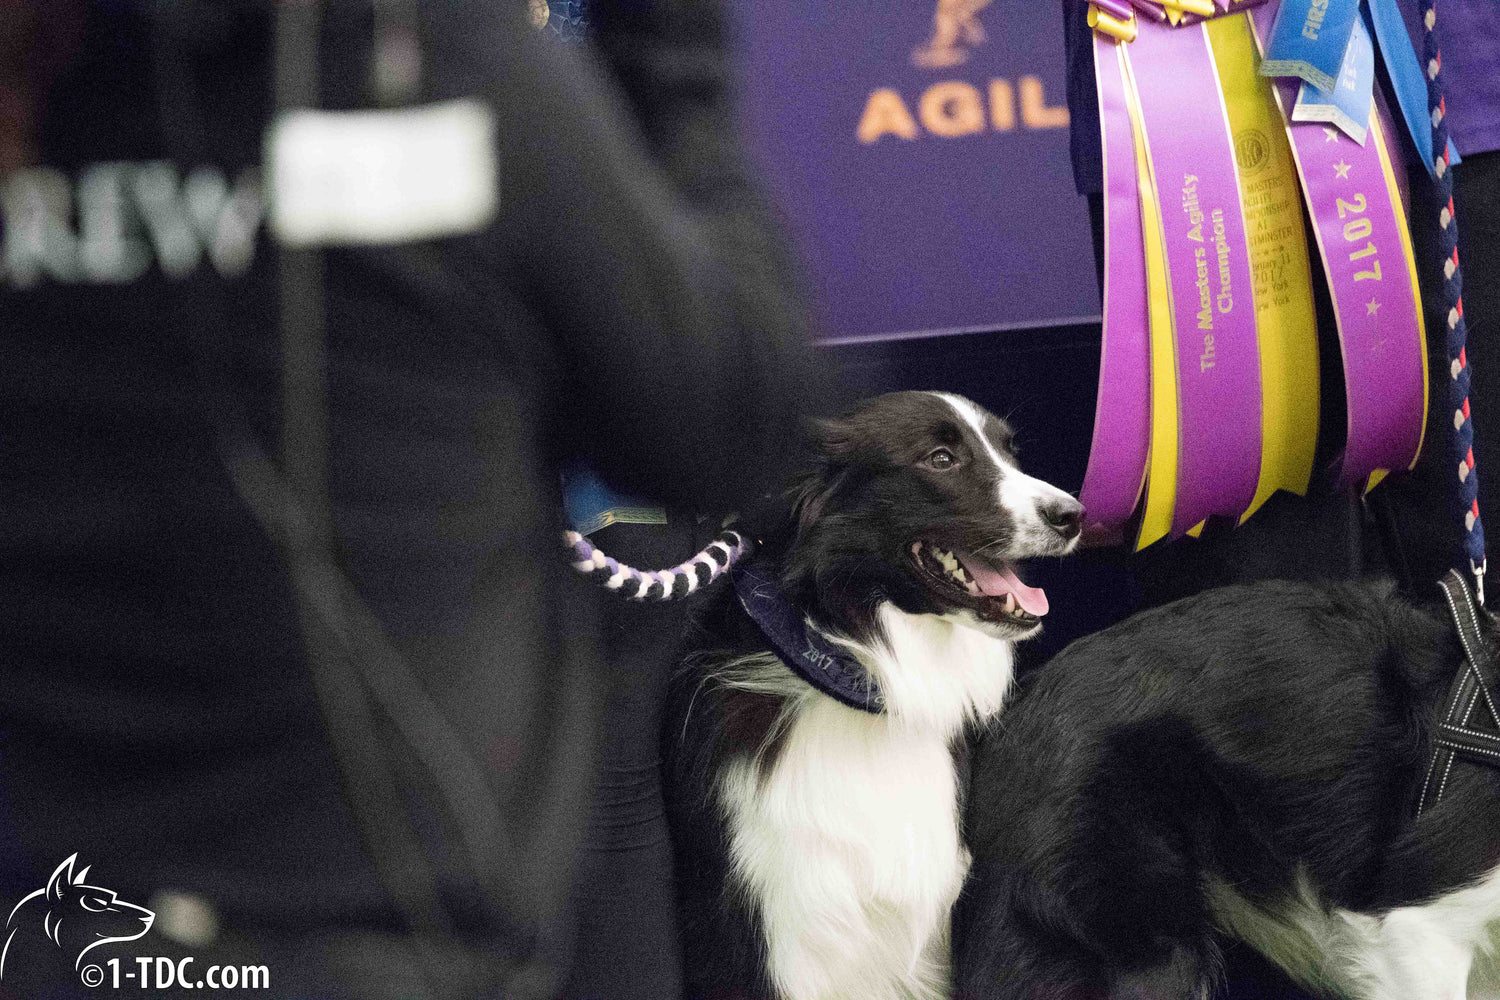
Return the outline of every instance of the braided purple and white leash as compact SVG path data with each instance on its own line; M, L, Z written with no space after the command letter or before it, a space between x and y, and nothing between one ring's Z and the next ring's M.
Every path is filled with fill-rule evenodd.
M723 530L708 546L680 565L666 570L644 571L622 564L595 547L580 533L571 530L564 533L564 541L571 553L575 570L591 577L606 589L616 591L629 600L670 600L685 597L712 583L753 550L753 542L735 530Z
M1487 567L1483 527L1477 500L1478 476L1473 453L1473 431L1469 396L1471 376L1466 350L1467 330L1462 303L1462 274L1458 252L1458 232L1453 199L1453 182L1448 153L1449 141L1435 0L1419 0L1424 31L1424 54L1435 160L1434 167L1439 203L1439 238L1443 253L1443 288L1447 309L1446 316L1447 342L1450 359L1450 398L1454 414L1454 450L1465 521L1464 551L1475 579L1478 601L1484 603L1483 577Z

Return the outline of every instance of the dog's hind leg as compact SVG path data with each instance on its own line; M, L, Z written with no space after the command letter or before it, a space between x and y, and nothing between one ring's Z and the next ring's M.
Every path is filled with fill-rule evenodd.
M972 954L959 958L953 1000L1209 1000L1216 965L1194 949L1175 947L1148 964L1133 961L1129 968L1113 968L1064 939L1051 939L1025 932L1006 936L1010 939L983 960ZM997 938L1006 931L996 929Z
M1214 825L1219 792L1212 778L1211 755L1188 722L1163 718L1116 730L1104 743L1072 814L1073 834L1061 867L1069 874L1064 894L1079 917L1080 938L1105 962L1111 1000L1206 1000L1220 965L1205 888L1206 876L1200 858L1205 851L1205 831Z
M1151 997L1184 1000L1206 998L1221 965L1205 890L1206 874L1200 858L1206 851L1207 829L1215 825L1217 794L1206 749L1187 723L1168 718L1118 730L1106 741L1073 812L1073 835L1061 867L1070 874L1064 894L1080 917L1081 939L1106 960L1110 986L1108 996L1122 1000Z
M1209 1000L1211 992L1211 980L1203 956L1180 948L1173 948L1164 960L1144 969L1117 974L1108 994L1111 1000L1158 1000L1162 998L1190 998L1194 1000Z
M1094 905L1086 916L1068 902L1073 890L1041 886L1028 871L978 869L960 902L955 919L956 1000L1206 1000L1220 962L1205 918L1188 927L1163 925L1150 914L1166 912L1167 899L1126 903L1114 913L1106 914ZM1128 909L1139 915L1127 933L1114 919ZM1176 900L1192 910L1190 895Z
M1033 927L1006 903L973 905L977 901L968 895L960 900L955 926L963 928L963 934L954 941L954 1000L1101 1000L1108 996L1108 983L1096 959L1062 935L1052 934Z
M987 813L985 825L972 827L974 864L955 918L955 955L961 999L1051 1000L1055 998L1203 1000L1221 968L1206 893L1203 859L1211 850L1211 832L1223 824L1222 796L1214 783L1211 757L1187 722L1168 718L1116 729L1091 754L1049 782L1044 793L1026 800L1026 808Z

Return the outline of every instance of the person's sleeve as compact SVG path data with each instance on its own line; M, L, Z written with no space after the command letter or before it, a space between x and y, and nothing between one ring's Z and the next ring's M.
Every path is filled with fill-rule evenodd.
M699 142L690 133L715 130L683 104L662 113L681 124L677 139L663 138L674 130L647 115L645 131L636 126L623 95L596 64L533 34L519 20L479 26L457 39L475 65L493 67L495 79L483 81L498 116L502 206L496 235L529 305L556 339L571 427L564 445L590 462L615 486L669 503L710 510L733 510L771 482L796 450L803 416L827 402L825 363L810 347L807 312L751 188L718 134ZM455 21L475 20L452 1Z

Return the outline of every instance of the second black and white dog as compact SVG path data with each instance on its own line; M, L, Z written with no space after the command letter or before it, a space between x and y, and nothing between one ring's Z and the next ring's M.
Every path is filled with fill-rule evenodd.
M1488 959L1495 952L1489 928L1500 916L1500 770L1463 760L1429 767L1438 720L1468 699L1461 719L1470 730L1496 729L1479 689L1448 691L1466 656L1453 622L1466 613L1478 626L1467 650L1493 657L1495 629L1451 577L1446 601L1420 608L1380 585L1269 583L1210 591L1146 613L1074 643L1033 676L974 751L968 823L974 867L953 923L960 1000L1201 1000L1218 977L1218 934L1228 934L1259 950L1320 995L1368 1000L1464 1000L1497 997Z
M1077 545L1083 508L1071 496L1018 470L1008 426L967 399L948 394L909 392L880 396L817 429L815 462L788 495L785 529L766 535L762 555L708 611L696 649L675 683L664 734L688 991L690 997L881 1000L919 1000L947 995L950 912L969 865L960 834L961 762L955 757L966 724L998 713L1012 680L1014 644L1038 632L1047 597L1015 576L1016 560L1066 554Z

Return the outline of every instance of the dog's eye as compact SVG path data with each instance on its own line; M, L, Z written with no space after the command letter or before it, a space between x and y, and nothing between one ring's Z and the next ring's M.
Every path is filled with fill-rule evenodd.
M947 448L937 448L924 459L924 463L933 469L944 470L950 469L957 465L957 459Z
M112 901L96 896L84 896L80 898L80 902L83 908L92 912L102 912L110 908Z

